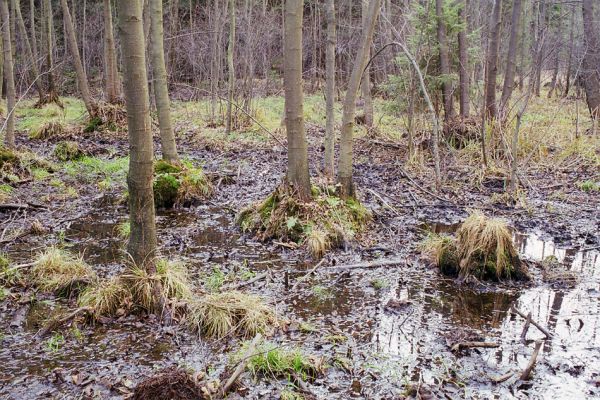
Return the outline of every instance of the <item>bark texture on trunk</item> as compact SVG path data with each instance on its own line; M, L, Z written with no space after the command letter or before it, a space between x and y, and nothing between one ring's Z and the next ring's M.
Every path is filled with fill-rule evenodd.
M11 41L11 27L8 0L0 0L0 11L2 22L3 61L4 67L4 77L6 82L7 114L6 129L4 135L4 143L9 148L15 148L15 136L14 132L15 122L15 115L14 111L16 104L16 94L14 78L14 72L13 57Z
M76 36L67 0L61 0L61 3L63 14L66 38L68 42L68 46L75 66L75 71L77 79L78 87L80 91L86 108L90 117L93 118L97 115L97 110L98 106L92 97L88 83L87 75L83 66L79 52Z
M123 62L124 72L124 91L127 113L130 154L128 181L131 233L128 247L128 251L136 265L143 267L151 274L155 273L155 261L157 246L153 189L153 164L154 160L146 69L144 34L142 23L142 5L141 0L117 0L122 52L124 56Z
M228 81L228 99L226 115L226 133L230 133L233 128L233 106L235 83L234 55L234 51L236 30L236 13L235 0L229 0L229 21L230 25L229 36L229 41L227 49Z
M52 102L55 98L58 99L58 95L56 89L54 71L54 63L53 44L54 40L53 13L51 0L44 0L44 30L46 54L47 74L47 80L48 88L47 93L48 101Z
M498 63L499 41L499 37L501 21L501 12L502 0L495 0L493 10L492 17L490 23L490 31L486 64L485 102L485 111L490 118L491 119L495 119L497 115L496 92L496 82L498 71L497 65Z
M35 14L36 7L35 4L35 0L30 0L30 13L29 17L30 29L30 40L33 53L35 59L37 64L38 56L38 49L36 33Z
M566 78L564 96L568 96L570 90L572 70L572 66L574 43L575 16L575 6L571 6L570 30L569 39L569 52L567 64Z
M306 133L305 133L303 113L302 44L303 0L285 0L284 41L284 79L285 101L285 116L288 145L288 161L287 182L297 190L300 197L308 200L311 195L311 190L308 166L308 157Z
M106 86L106 92L108 103L118 103L120 96L120 83L116 53L114 33L111 0L104 0L103 14L104 20L104 27L105 33L104 37L105 41L105 64Z
M16 5L15 10L16 14L12 17L16 19L26 52L31 66L30 68L31 78L38 93L40 100L43 100L44 94L43 89L40 78L39 70L37 65L37 61L34 54L27 32L23 17L21 12L19 0L16 0Z
M364 102L363 110L365 119L365 125L368 127L372 127L374 117L373 102L371 90L372 90L370 71L370 66L367 66L363 73L361 84L362 95ZM364 0L362 3L362 29L364 30L368 29L368 3ZM367 61L370 57L370 46L365 57L366 57Z
M341 186L341 195L344 197L355 197L355 190L353 182L353 132L356 107L356 98L359 88L362 73L367 62L367 59L372 41L374 29L381 6L381 0L370 0L366 23L362 33L360 46L354 64L350 77L346 94L343 105L343 112L341 125L340 154L338 172L338 180Z
M503 87L500 104L500 111L502 115L506 112L506 108L511 97L515 84L515 78L518 44L520 29L521 16L522 0L514 0L511 21L510 36L506 64L505 74Z
M325 10L327 25L326 64L326 123L324 165L324 174L332 178L334 172L335 128L335 116L334 112L335 98L335 56L336 34L335 9L334 0L326 0L326 10Z
M600 40L598 32L598 28L594 23L594 0L582 0L582 8L584 32L584 47L585 51L581 74L582 74L584 87L586 94L587 104L595 126L600 115Z
M449 80L450 74L450 63L447 40L447 32L446 25L444 21L443 10L443 0L436 0L437 35L439 49L440 67L440 71L443 76L442 89L442 93L445 118L446 122L454 116L454 111L452 95L452 85Z
M458 34L459 56L459 75L460 97L460 115L463 119L469 117L470 111L470 101L469 62L468 51L469 45L467 35L468 24L465 17L467 10L467 3L463 0L458 13L460 22L464 25L464 28L460 30Z
M163 5L161 0L150 0L149 4L151 17L151 43L150 48L152 69L154 81L154 89L155 101L158 114L159 125L163 159L169 162L178 162L179 158L177 153L176 144L172 122L170 106L170 102L164 53Z

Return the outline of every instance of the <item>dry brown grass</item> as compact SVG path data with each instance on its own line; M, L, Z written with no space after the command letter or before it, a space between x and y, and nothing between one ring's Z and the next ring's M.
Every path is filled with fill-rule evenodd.
M91 282L96 279L96 275L90 266L86 264L80 256L73 256L64 250L57 247L50 247L38 256L31 272L34 284L42 290L58 292L62 294L67 294L74 290Z

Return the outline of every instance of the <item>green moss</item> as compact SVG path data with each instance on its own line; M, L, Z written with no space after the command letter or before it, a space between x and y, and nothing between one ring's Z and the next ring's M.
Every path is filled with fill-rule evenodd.
M87 133L91 133L96 131L99 130L100 126L102 126L103 122L102 118L98 116L92 118L91 117L84 128L84 132Z
M2 169L6 163L6 165L13 164L19 161L17 154L13 151L7 148L3 147L0 146L0 169Z
M172 164L164 160L157 160L154 166L154 170L156 174L175 174L179 173L183 170L180 166Z
M578 182L577 185L581 190L587 192L600 191L600 184L596 183L595 181L587 180L588 181Z
M168 208L173 207L177 199L178 190L181 185L177 178L172 175L165 174L163 175L158 175L155 179L153 184L154 198L156 207L161 208Z
M73 141L60 141L55 147L54 152L54 156L61 161L66 161L77 160L83 157L83 151L79 147L78 143Z

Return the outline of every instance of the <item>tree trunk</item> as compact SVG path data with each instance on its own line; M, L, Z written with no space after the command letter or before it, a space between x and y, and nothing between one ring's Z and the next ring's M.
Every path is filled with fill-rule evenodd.
M301 199L311 199L311 189L308 165L308 157L306 133L305 134L303 113L302 46L303 0L285 0L284 38L284 79L285 101L285 116L288 145L288 163L287 180L297 191Z
M467 5L464 0L463 0L458 12L460 22L464 25L464 28L460 30L458 34L459 56L459 74L460 96L460 115L463 119L469 117L470 111L470 103L469 94L470 90L469 75L469 62L468 51L469 45L467 35L467 25L465 15Z
M44 2L45 24L44 22L45 34L46 59L47 67L47 78L48 86L46 103L47 102L59 101L55 83L54 70L53 44L54 40L53 13L51 0L43 0Z
M486 65L485 104L485 111L492 121L497 115L496 94L496 82L498 71L497 65L498 63L499 41L499 37L501 21L501 12L502 0L495 0L490 27L490 32Z
M442 93L445 118L446 122L454 116L454 111L452 93L452 85L450 81L450 62L448 50L446 24L445 26L443 11L443 0L436 0L437 35L439 46L440 70L442 77Z
M37 66L38 54L39 54L38 49L36 33L35 14L35 0L30 0L30 22L29 20L30 26L30 40L33 53Z
M116 54L114 34L112 14L111 0L104 0L104 7L103 12L104 16L105 44L104 42L105 50L106 92L107 94L107 99L109 103L118 103L120 96L120 84Z
M506 112L506 108L511 97L514 88L516 65L518 41L520 30L522 0L514 0L512 12L510 35L503 87L500 104L500 111L503 116Z
M174 36L178 33L179 29L179 0L171 0L170 25L170 35ZM169 40L169 70L172 77L175 73L176 47L176 40Z
M151 43L150 50L152 61L155 101L157 107L163 159L172 163L177 163L179 159L176 147L176 143L172 124L166 68L164 54L164 42L163 13L162 0L150 0L149 4L151 17Z
M234 99L235 79L234 58L234 52L236 29L236 13L235 0L229 0L229 41L227 49L228 77L228 98L226 120L226 133L230 133L233 128L233 108L232 104Z
M87 76L82 63L77 44L77 41L68 5L67 0L61 0L64 22L66 30L65 34L69 45L71 55L73 59L78 85L80 91L86 108L90 117L93 118L97 116L98 107L92 97L88 84Z
M141 0L117 0L122 50L124 57L124 90L127 112L130 155L128 183L131 233L128 248L128 252L137 266L145 269L150 276L156 275L157 242L153 188L153 145L149 107L144 34ZM153 292L159 313L165 311L165 299L163 298L160 281L154 280Z
M572 69L572 64L574 44L575 15L575 6L571 6L570 32L569 37L569 53L567 65L566 80L565 86L564 97L568 96L570 89Z
M361 87L362 95L364 102L363 110L365 119L365 125L369 128L373 126L374 113L372 96L371 91L371 86L370 66L367 66L363 73ZM369 29L368 24L368 5L367 1L362 1L362 29L365 30ZM366 60L369 60L370 56L370 45L365 56Z
M560 67L560 57L562 46L562 18L559 17L557 22L556 31L556 40L555 57L554 61L555 61L550 89L547 96L548 98L552 97L556 88L558 81L558 75Z
M20 32L28 58L31 64L31 68L30 69L32 82L35 86L39 96L40 102L43 101L44 95L42 86L40 78L39 70L37 66L37 61L35 58L30 42L25 24L21 12L19 0L16 0L16 5L15 9L16 13L13 18L17 19L18 25Z
M324 166L324 174L329 177L333 177L334 173L335 132L334 130L335 116L334 108L335 102L335 56L336 34L336 25L334 0L326 0L326 10L327 32L326 55L326 122Z
M582 0L582 9L584 33L585 53L583 59L581 74L583 78L583 82L589 111L593 120L593 126L596 127L600 113L600 39L598 35L598 28L594 23L594 0Z
M353 131L356 106L356 97L358 92L362 74L366 64L378 15L380 10L381 0L370 0L367 18L362 33L360 45L349 80L345 99L343 105L342 126L341 130L340 151L338 174L338 179L341 186L341 193L342 197L355 197L355 190L353 182Z
M15 148L15 132L14 134L15 122L16 90L15 90L13 58L11 40L11 27L8 0L0 0L0 10L2 22L3 55L4 75L6 83L7 113L6 130L4 136L4 142L7 148Z
M534 77L533 81L534 85L534 92L537 98L540 96L541 86L541 75L543 67L544 55L544 48L546 24L546 0L540 0L539 5L539 10L537 18L537 36L535 54L536 57L535 62Z

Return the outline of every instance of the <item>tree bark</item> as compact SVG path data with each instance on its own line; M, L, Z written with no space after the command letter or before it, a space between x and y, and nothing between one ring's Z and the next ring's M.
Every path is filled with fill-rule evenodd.
M162 0L150 0L149 4L151 17L151 43L150 50L152 61L155 101L157 107L163 159L172 163L177 163L179 160L171 117L170 102L168 89L167 74L164 55L164 37Z
M33 53L37 66L38 54L38 49L36 33L35 14L35 0L30 0L30 22L29 20L30 26L30 40Z
M534 87L534 92L537 98L540 96L541 86L541 73L543 68L544 54L544 48L546 24L546 0L539 0L539 7L537 19L537 37L535 42L536 46L535 51L535 65L533 81Z
M8 0L1 0L0 5L0 11L2 22L3 56L4 72L4 76L6 83L7 113L6 130L4 136L4 142L7 148L15 148L15 135L14 131L15 125L15 118L16 94L14 78L14 69L11 39L11 27Z
M373 121L374 117L373 102L371 91L372 89L370 71L370 66L367 66L363 73L361 84L361 90L364 103L363 109L365 120L365 125L369 128L373 126ZM362 29L364 30L369 29L368 24L368 5L367 1L362 1ZM365 57L367 61L370 57L370 44Z
M16 5L15 9L16 13L17 14L12 17L18 20L17 21L20 32L27 55L28 58L31 64L31 68L30 69L32 82L35 86L39 96L40 101L43 101L44 96L43 89L40 78L39 70L37 66L37 61L34 55L27 32L27 30L21 13L20 4L19 0L16 0Z
M105 62L106 84L106 89L107 99L109 103L118 103L120 96L120 82L116 54L114 32L112 14L111 0L104 0L103 17L104 15L105 44Z
M285 0L284 39L284 79L285 101L285 116L288 145L288 161L287 182L296 189L299 196L304 199L311 199L311 189L308 165L308 157L306 133L305 133L303 113L302 46L303 0Z
M447 31L443 13L443 0L436 0L437 35L439 47L440 70L442 77L442 93L445 118L446 122L454 116L454 111L452 95L452 85L450 81L450 63L447 40Z
M228 79L228 99L226 115L226 133L230 133L232 131L233 119L233 108L232 104L234 99L235 79L234 58L234 52L236 29L236 13L235 0L229 0L229 41L227 49Z
M130 155L128 182L131 232L128 247L128 251L137 266L144 269L151 277L156 274L157 241L153 189L153 144L151 127L149 97L147 78L144 32L141 0L117 0L122 51L124 58L124 90L127 112ZM158 313L167 311L159 280L154 280L153 293Z
M469 73L469 62L468 51L469 45L467 35L467 25L465 15L466 10L467 12L467 3L463 0L458 12L460 22L465 26L458 32L459 58L459 74L460 96L460 115L463 119L469 117L470 111L470 103L469 94L470 90Z
M336 34L336 25L334 0L326 0L325 10L327 25L326 62L326 123L324 165L324 174L329 177L333 177L334 173L335 130L334 132L335 116L334 108L335 102L335 56Z
M572 70L572 64L574 44L575 15L575 6L571 6L570 30L569 39L569 54L567 63L566 80L565 86L564 97L568 96L570 90Z
M67 0L61 0L61 4L63 13L64 23L66 30L66 37L75 66L75 70L79 89L86 108L90 117L93 118L97 116L98 107L96 103L93 99L88 84L87 75L84 69L79 52L77 41L68 5Z
M514 0L512 12L511 23L510 36L507 55L504 81L500 104L500 111L503 116L506 112L506 108L511 97L514 87L516 67L518 41L520 30L522 0Z
M594 127L596 126L600 115L600 39L598 35L598 28L594 23L594 0L582 0L582 9L584 33L584 47L585 51L583 59L582 71L581 72L589 111L593 120Z
M490 24L490 32L488 48L488 53L486 63L485 105L485 111L490 119L495 119L497 115L496 92L496 82L498 71L497 64L498 66L499 38L501 19L501 12L502 0L495 0L493 9L492 18Z
M340 148L340 154L338 172L338 180L341 187L341 197L355 197L355 190L353 180L353 132L356 107L356 97L358 92L362 74L366 65L375 26L381 5L381 0L371 0L369 4L367 20L362 33L360 45L350 77L346 94L343 105L343 109Z
M554 66L550 89L547 96L548 98L552 97L556 88L558 81L558 75L560 67L560 56L562 48L562 18L559 17L557 22L556 29L556 37Z
M54 40L53 13L51 0L44 0L44 9L45 19L44 23L45 35L46 58L47 68L47 81L48 85L47 96L46 102L58 101L58 95L56 89L54 71L53 73L54 68L53 45Z

